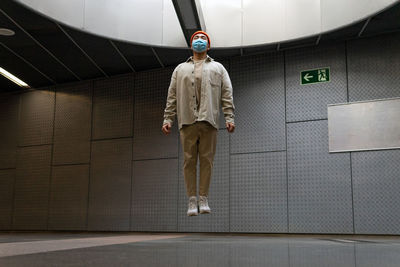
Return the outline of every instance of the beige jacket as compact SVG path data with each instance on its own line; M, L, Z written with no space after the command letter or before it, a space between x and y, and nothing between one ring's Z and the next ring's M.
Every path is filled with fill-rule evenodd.
M172 125L174 121L175 115L177 115L179 130L185 124L192 124L198 121L207 121L218 130L219 126L219 117L221 106L223 111L226 122L234 123L234 110L232 86L228 73L222 64L213 60L211 57L207 56L207 58L203 64L202 74L200 106L198 111L196 107L195 89L194 66L193 57L191 57L185 62L178 65L173 72L168 92L163 124L169 123Z

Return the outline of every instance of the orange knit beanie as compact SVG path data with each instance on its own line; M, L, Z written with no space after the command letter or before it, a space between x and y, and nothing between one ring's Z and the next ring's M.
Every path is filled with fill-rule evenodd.
M192 43L192 41L195 35L200 34L200 33L206 35L206 36L208 40L208 48L210 48L210 38L208 34L206 32L202 31L196 31L191 37L190 42L190 46Z

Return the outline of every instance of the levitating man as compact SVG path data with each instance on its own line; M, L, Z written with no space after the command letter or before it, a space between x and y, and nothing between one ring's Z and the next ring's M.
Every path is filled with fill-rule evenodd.
M234 119L234 109L232 87L229 76L224 66L214 60L206 54L210 47L210 39L207 33L198 30L191 37L190 41L193 54L187 61L178 65L173 72L168 92L162 130L166 136L171 132L171 128L176 114L177 116L180 138L184 154L184 162L183 171L187 195L189 199L187 216L198 215L198 206L200 213L210 213L211 211L208 205L208 194L211 177L216 146L220 109L222 107L228 132L233 133L235 128ZM199 202L197 204L196 173L197 161L198 157L200 162Z

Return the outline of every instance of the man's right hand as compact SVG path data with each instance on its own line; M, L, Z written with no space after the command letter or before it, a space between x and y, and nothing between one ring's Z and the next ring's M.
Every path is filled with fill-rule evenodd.
M167 123L162 126L162 130L165 135L167 135L171 133L171 124L169 123Z

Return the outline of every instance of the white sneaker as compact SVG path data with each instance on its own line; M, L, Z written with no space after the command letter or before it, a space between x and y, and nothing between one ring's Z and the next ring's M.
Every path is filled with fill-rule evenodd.
M189 199L187 215L190 216L194 216L198 215L198 211L197 200L196 196L191 196Z
M201 215L203 213L210 213L211 211L209 206L208 205L208 201L206 196L200 196L199 199L199 206Z

